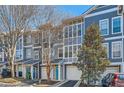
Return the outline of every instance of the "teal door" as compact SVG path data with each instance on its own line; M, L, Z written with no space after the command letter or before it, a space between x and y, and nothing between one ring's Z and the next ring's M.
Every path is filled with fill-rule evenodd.
M58 80L58 66L56 66L56 80Z

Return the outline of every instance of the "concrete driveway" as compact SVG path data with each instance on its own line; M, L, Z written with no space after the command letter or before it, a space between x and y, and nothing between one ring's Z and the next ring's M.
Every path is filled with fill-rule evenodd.
M74 87L75 85L78 81L79 80L69 80L59 86L57 87Z

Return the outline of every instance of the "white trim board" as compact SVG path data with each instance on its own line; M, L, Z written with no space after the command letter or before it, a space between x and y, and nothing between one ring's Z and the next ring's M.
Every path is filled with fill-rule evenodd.
M102 14L109 13L117 10L117 6L116 8L109 9L101 11L102 12L97 12L92 14L86 15L85 18L86 18L99 15Z

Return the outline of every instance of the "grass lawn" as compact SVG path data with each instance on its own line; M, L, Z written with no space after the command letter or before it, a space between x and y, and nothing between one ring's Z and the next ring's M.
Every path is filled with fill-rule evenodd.
M0 78L0 82L5 83L18 83L21 82L13 78Z
M48 87L55 84L59 82L60 81L52 81L51 79L50 83L46 82L48 81L44 79L45 80L41 80L41 82L34 85L36 87Z

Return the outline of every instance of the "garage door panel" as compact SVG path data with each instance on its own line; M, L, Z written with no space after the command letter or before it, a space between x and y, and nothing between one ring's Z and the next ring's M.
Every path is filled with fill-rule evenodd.
M109 73L114 73L119 72L119 67L107 67L102 76L102 77Z
M42 79L47 79L46 68L44 67L42 67L42 73L41 71Z
M66 79L71 80L79 80L81 75L81 71L78 70L76 66L66 66Z

